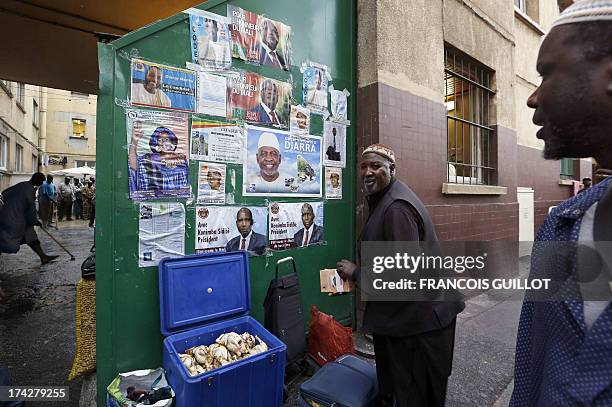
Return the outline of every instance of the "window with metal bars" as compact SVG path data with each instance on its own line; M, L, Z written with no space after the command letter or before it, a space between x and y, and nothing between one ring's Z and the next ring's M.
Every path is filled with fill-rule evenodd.
M445 103L447 111L447 170L447 182L454 183L484 185L492 185L494 181L494 168L491 161L492 143L494 130L491 126L492 113L491 108L492 102L495 92L492 88L492 71L465 54L446 45L445 50Z

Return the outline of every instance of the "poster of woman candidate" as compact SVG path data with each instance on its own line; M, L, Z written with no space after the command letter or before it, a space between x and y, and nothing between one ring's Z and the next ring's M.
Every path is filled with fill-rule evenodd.
M269 205L269 244L271 250L280 250L298 247L305 247L322 243L324 238L323 234L324 230L323 223L324 219L323 214L323 210L324 206L322 202L294 203L279 203L275 202Z
M267 78L252 72L239 71L228 75L228 118L236 120L243 120L248 122L280 128L287 128L289 124L289 117L291 108L292 88L290 83Z
M318 114L322 115L327 109L328 105L328 87L327 66L314 63L310 63L305 69L303 73L303 104L310 109L313 114Z
M136 105L164 108L174 110L194 112L196 108L196 84L197 86L196 74L194 71L158 64L137 59L132 59L131 74L131 104Z
M222 251L232 251L243 250L248 251L250 255L263 255L267 244L267 207L237 206L225 206L221 207L207 206L196 206L196 232L195 249L196 253Z
M190 197L188 157L188 114L170 112L150 111L131 109L126 111L127 117L128 167L129 173L129 190L130 198L136 200L144 200L165 197Z
M229 29L227 18L222 16L194 8L191 8L185 11L189 16L190 32L192 55L193 62L207 69L218 70L230 69L232 63L231 46L231 35Z
M246 125L245 130L245 147L243 169L243 196L252 196L321 197L322 181L322 165L321 150L322 142L320 137L312 136L301 137L291 136L287 131L250 126Z

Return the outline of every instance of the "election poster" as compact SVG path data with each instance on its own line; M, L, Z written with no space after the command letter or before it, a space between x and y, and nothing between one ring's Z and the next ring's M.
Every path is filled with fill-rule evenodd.
M196 110L196 74L194 71L158 64L137 59L133 59L131 66L131 104L151 107L155 107L192 112Z
M326 121L324 124L324 158L323 163L325 166L329 166L345 168L346 164L346 126L347 125L331 121Z
M342 199L342 169L330 167L325 167L325 198L330 199Z
M258 23L259 15L228 3L227 8L227 15L229 19L229 24L232 42L232 56L250 62L259 63L259 52L258 33L259 27Z
M324 206L322 202L295 203L287 203L275 202L270 204L269 209L269 246L271 250L281 250L298 247L303 247L324 243L324 219L323 214Z
M264 255L267 244L267 207L237 206L196 206L196 232L195 249L196 253L209 252L246 250L251 255Z
M128 167L129 177L129 194L131 199L138 200L144 200L167 197L190 197L190 192L188 158L188 115L183 113L130 109L126 110L127 120Z
M316 136L299 137L291 136L287 131L250 126L246 125L245 130L245 146L243 168L243 196L252 196L322 197L322 185L321 138Z
M277 21L272 20L263 16L258 16L258 34L259 56L258 64L286 70L290 70L292 54L291 33L291 27Z
M305 136L309 135L310 129L310 110L304 107L300 106L291 106L290 125L290 134L296 136Z
M324 65L313 63L312 62L303 70L303 104L310 109L312 113L321 115L327 110L328 94L328 78L327 67Z
M184 256L185 216L185 209L183 205L179 203L140 203L139 224L139 267L143 267L156 266L162 258L167 257L174 258Z
M205 115L223 117L223 118L227 117L227 77L204 72L198 72L198 95L197 112Z
M193 117L191 129L191 159L195 160L210 161L237 164L242 164L243 156L242 150L244 141L243 128L236 124L209 121Z
M242 71L228 75L229 84L228 109L228 118L236 120L242 120L253 123L281 128L288 128L292 93L292 88L290 83L280 81L264 77L255 73Z
M199 162L198 181L198 187L197 204L225 204L225 191L226 169L226 165L224 164L204 162Z
M193 8L184 11L189 15L189 20L191 44L192 56L193 62L209 70L225 70L230 68L232 63L231 44L231 36L227 18L216 14Z
M343 123L348 124L347 112L348 110L347 98L350 94L347 89L340 91L334 89L333 85L329 85L329 89L331 104L331 114L332 120Z

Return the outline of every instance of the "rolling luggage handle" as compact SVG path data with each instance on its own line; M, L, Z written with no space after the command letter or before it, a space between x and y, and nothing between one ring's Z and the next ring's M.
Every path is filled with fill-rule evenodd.
M293 268L293 272L297 274L297 271L295 261L293 257L291 256L287 256L289 257L286 257L277 261L276 265L275 274L275 279L276 279L280 278L278 276L279 265L288 261L292 261L291 262Z

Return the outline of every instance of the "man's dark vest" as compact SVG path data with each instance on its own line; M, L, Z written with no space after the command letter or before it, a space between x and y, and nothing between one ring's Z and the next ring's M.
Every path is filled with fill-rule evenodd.
M457 314L463 310L464 306L463 302L393 302L371 301L366 304L363 327L364 331L378 335L393 336L407 336L440 329L449 325L455 318ZM421 201L412 190L399 180L396 179L370 215L360 237L360 241L384 241L383 223L386 211L393 202L404 201L413 207L420 216L424 230L423 242L436 242L437 238L432 220L427 210Z

